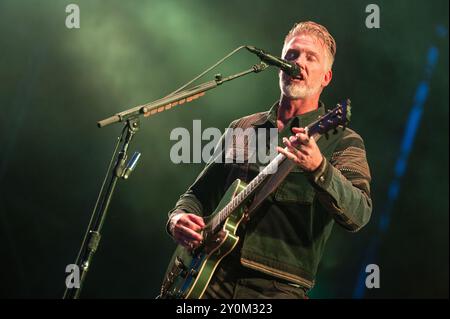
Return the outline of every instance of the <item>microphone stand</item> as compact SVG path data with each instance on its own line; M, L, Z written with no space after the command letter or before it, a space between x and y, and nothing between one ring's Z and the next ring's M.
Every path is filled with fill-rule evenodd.
M101 237L101 232L112 197L114 191L119 178L126 180L134 169L141 154L136 151L126 166L127 156L127 152L131 141L139 129L140 125L139 117L143 115L147 116L164 111L176 105L191 101L203 95L205 91L210 90L224 83L251 73L258 73L266 69L269 66L263 62L255 65L250 69L224 78L219 74L215 76L215 80L210 81L146 104L134 107L97 122L98 127L102 128L111 124L125 121L125 125L117 142L102 186L80 249L75 263L76 268L79 272L79 282L73 285L69 285L66 278L66 288L62 299L78 299L79 297L95 252L98 248ZM106 190L103 189L107 180L109 180ZM117 154L117 150L121 144L120 150ZM114 162L114 168L111 167Z

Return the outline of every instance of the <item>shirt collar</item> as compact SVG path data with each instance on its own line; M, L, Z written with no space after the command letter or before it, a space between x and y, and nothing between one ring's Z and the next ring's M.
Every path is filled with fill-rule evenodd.
M323 102L319 100L319 105L317 109L294 117L290 119L286 126L291 128L295 126L296 127L304 127L316 120L320 116L325 115L325 106ZM251 124L254 126L268 126L277 127L277 114L279 106L279 101L276 101L267 113L262 117L258 120Z

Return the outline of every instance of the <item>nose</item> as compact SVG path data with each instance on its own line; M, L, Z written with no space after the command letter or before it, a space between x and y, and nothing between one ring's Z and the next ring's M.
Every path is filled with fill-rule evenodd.
M298 65L303 69L305 69L307 60L306 56L307 55L303 53L301 54L300 54L296 61L294 62Z

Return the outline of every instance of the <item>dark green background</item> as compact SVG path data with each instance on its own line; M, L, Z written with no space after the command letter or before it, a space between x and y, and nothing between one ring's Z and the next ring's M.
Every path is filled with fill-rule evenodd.
M394 205L389 229L380 239L379 249L371 262L380 265L382 288L365 292L367 297L448 297L448 35L437 37L436 28L440 25L448 29L448 1L236 1L33 1L1 0L0 5L0 217L0 297L60 298L64 292L65 266L74 261L101 183L120 125L98 129L95 122L117 112L164 96L240 45L250 44L279 55L284 36L294 23L301 20L313 20L327 26L338 42L333 81L322 97L328 107L349 96L353 106L352 127L364 137L373 178L372 186L374 209L371 223L359 233L351 234L336 227L327 247L312 297L341 298L351 297L371 238L379 237L378 223L387 195L416 88L424 77L427 51L432 44L439 48L439 58L430 83L430 90L398 199ZM166 213L203 168L201 164L172 164L168 155L174 141L169 140L170 131L178 126L192 130L192 119L202 119L202 128L216 127L222 130L234 119L250 113L266 110L279 96L276 70L272 68L261 74L249 76L224 85L197 101L142 121L142 128L130 149L142 151L142 158L130 180L119 183L105 224L101 245L88 275L83 297L122 297L151 298L157 295L162 276L175 244L165 233ZM243 50L217 70L225 75L245 69L259 60ZM81 12L81 29L65 28L65 6L71 2L79 4ZM381 29L367 29L365 7L370 3L379 4L381 12ZM204 81L214 78L211 72Z

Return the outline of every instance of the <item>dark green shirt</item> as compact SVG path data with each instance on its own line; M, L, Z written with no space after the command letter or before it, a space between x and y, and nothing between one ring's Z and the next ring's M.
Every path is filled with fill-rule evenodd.
M257 209L248 223L241 228L240 262L245 266L270 275L311 288L314 284L315 275L327 240L335 221L349 231L357 231L369 221L372 209L370 194L370 173L362 138L352 130L347 128L320 138L317 143L324 157L323 162L314 173L305 173L296 165L279 186ZM209 163L185 193L180 198L173 209L169 213L169 218L179 212L193 213L202 216L206 216L213 212L226 190L236 178L249 182L260 172L259 163L227 163L223 160L222 163L213 162ZM230 128L277 128L278 102L269 111L253 114L230 123ZM292 135L291 127L305 127L325 113L325 107L321 102L318 109L292 118L278 135L278 145L283 146L282 137ZM219 145L223 159L230 152L223 145Z

